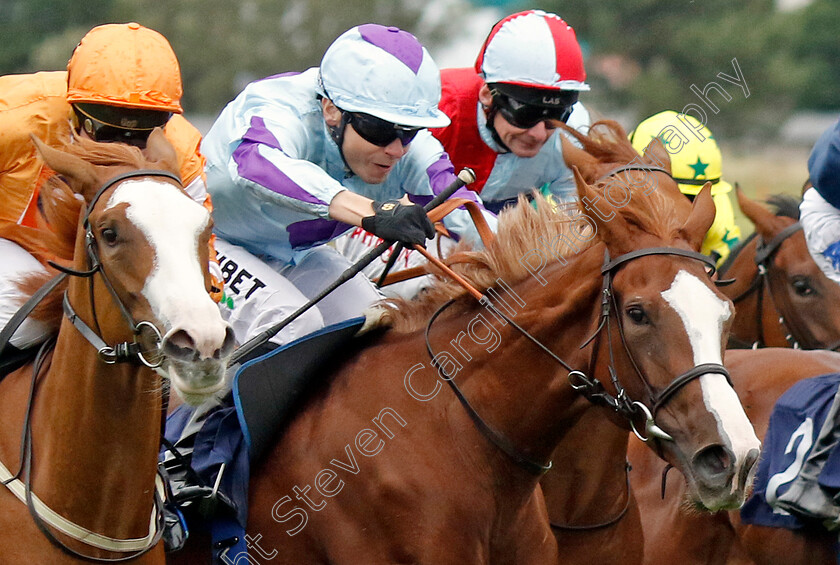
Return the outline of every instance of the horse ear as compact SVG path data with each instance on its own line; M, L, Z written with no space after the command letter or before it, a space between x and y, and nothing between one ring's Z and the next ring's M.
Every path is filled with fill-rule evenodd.
M576 166L571 166L575 178L579 200L578 204L581 211L594 223L600 238L607 246L614 257L631 250L629 244L631 236L627 223L624 218L613 210L611 206L603 204L604 200L597 193L585 180ZM589 207L590 203L597 211Z
M684 239L697 251L699 251L707 233L711 226L714 220L716 212L715 204L711 195L711 182L706 182L701 190L694 200L690 214L684 224L679 230L680 236Z
M784 227L781 220L770 211L756 202L748 198L736 184L735 188L738 204L740 209L752 222L755 226L756 230L761 236L767 240L772 239L773 236Z
M162 128L158 127L151 132L147 141L146 148L142 151L149 161L158 163L169 171L177 174L180 170L178 163L177 154L173 146L166 137Z
M599 163L598 159L572 143L567 136L561 134L562 153L564 161L569 168L576 167L581 171L583 178L590 182L594 182L597 177L598 167ZM563 129L577 135L582 135L567 126Z
M643 151L643 159L650 164L660 166L665 169L670 173L672 172L671 165L670 155L664 146L660 138L655 137Z
M33 134L29 135L47 165L56 172L65 176L72 180L71 187L74 191L84 195L84 189L96 190L100 183L99 177L95 166L80 158L49 146Z

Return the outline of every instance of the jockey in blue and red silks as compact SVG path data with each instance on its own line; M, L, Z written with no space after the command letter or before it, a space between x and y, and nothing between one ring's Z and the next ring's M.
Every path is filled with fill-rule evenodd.
M552 120L564 122L575 128L588 129L590 115L578 100L579 92L588 91L582 53L573 29L558 16L537 10L530 10L508 16L495 24L482 47L474 67L442 70L442 96L440 108L452 119L449 126L433 130L433 134L440 140L456 168L469 166L476 170L477 180L470 188L479 191L487 209L497 212L506 205L514 203L519 195L539 188L559 202L576 199L574 178L563 160L560 132Z

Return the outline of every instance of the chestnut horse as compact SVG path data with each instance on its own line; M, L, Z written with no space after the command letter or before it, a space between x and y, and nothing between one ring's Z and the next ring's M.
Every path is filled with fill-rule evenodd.
M837 534L817 527L794 530L741 524L739 512L699 513L687 501L684 481L675 476L669 477L661 500L662 464L648 455L641 443L633 441L630 446L630 458L633 463L632 486L641 513L645 540L645 565L661 565L679 563L683 565L834 565L837 557ZM827 351L800 351L791 349L769 348L760 350L730 350L726 352L726 365L745 408L759 435L764 436L774 404L784 392L799 380L840 371L840 354Z
M737 281L721 290L735 303L737 315L732 327L729 347L791 347L807 349L834 349L840 346L840 286L828 279L816 264L808 251L803 233L798 221L798 203L790 197L774 196L769 201L777 210L775 215L737 190L738 205L755 226L755 232L732 253L721 269L721 278L733 278Z
M233 348L233 333L209 295L208 242L212 225L208 211L181 190L176 155L159 129L150 136L146 152L121 144L100 144L79 138L61 151L35 141L46 163L70 185L54 179L41 190L42 210L52 231L41 238L53 256L67 258L72 253L72 266L61 268L72 276L59 287L67 292L51 294L40 315L61 323L53 350L43 347L36 362L7 375L0 383L0 460L7 488L0 488L0 563L79 563L78 558L107 561L135 557L137 563L162 563L164 558L160 535L160 506L156 491L156 467L162 411L162 375L169 378L175 389L196 400L223 387L226 365Z
M550 526L557 542L561 561L565 564L633 565L642 563L643 554L641 521L629 480L627 459L628 430L617 426L603 415L604 408L593 405L564 436L552 455L555 465L545 474L540 483L546 502ZM569 143L564 143L564 157L570 166L577 166L586 182L595 183L617 167L641 159L620 127L594 126L587 135L569 130L582 146L582 150ZM658 195L671 199L669 204L675 217L685 220L691 212L691 204L674 182L661 182L657 187ZM670 156L659 143L654 143L646 150L646 159L660 164L670 172ZM585 450L587 457L577 456Z
M738 191L739 206L756 227L756 231L727 261L724 278L737 277L737 282L721 289L736 302L736 315L732 331L739 344L812 348L837 346L840 336L840 287L826 278L809 255L797 218L798 208L793 200L775 197L769 201L778 209L775 215ZM630 461L633 468L633 486L640 507L646 535L646 564L654 565L686 560L692 563L740 563L742 550L729 514L703 515L684 511L682 507L683 490L679 478L671 475L666 492L666 501L661 500L660 485L663 466L635 441L630 447ZM775 402L795 381L820 374L807 370L794 372L787 376L773 377L781 385L767 388L763 393ZM795 536L797 540L815 541L825 552L831 544L827 532L806 530ZM772 409L771 403L762 410L745 404L753 422L763 432ZM682 544L663 545L666 539L682 539ZM740 358L727 351L727 368L730 360ZM749 532L763 531L759 526L751 526ZM666 522L674 526L668 530L660 525ZM704 531L707 536L696 536L697 531ZM732 556L727 556L726 547L731 548ZM762 372L755 371L760 383ZM778 534L784 538L794 534ZM760 272L757 262L764 266ZM763 304L759 315L758 304Z
M449 258L455 268L486 297L480 304L456 284L440 282L414 301L393 301L388 310L394 326L340 362L332 377L309 400L264 460L253 469L247 538L255 561L288 564L516 564L557 563L558 555L538 483L559 440L590 409L590 403L574 386L615 407L608 416L626 426L625 416L646 433L658 435L657 445L690 479L696 501L712 509L737 507L745 499L760 445L720 365L732 305L716 290L697 251L715 213L708 188L700 193L686 222L675 220L668 198L659 195L654 184L673 182L668 172L647 162L625 171L634 182L630 200L614 209L574 170L581 202L600 202L600 214L576 216L575 222L546 206L521 205L501 214L498 237L482 252L466 252ZM195 552L173 554L173 561L203 563ZM229 563L245 556L227 555Z
M722 287L723 293L738 301L732 334L738 334L740 343L749 338L749 344L778 345L837 343L840 337L840 289L825 277L810 257L797 222L799 205L791 198L775 197L770 201L778 210L776 216L738 191L738 198L742 211L755 223L757 232L730 257L728 277L737 274L737 283ZM617 429L610 429L593 416L569 432L555 451L553 460L572 461L565 466L555 466L541 481L551 523L564 563L630 564L643 562L639 511L632 489L628 487L629 472L625 458L628 435ZM590 137L577 134L586 154L570 146L563 153L585 171L584 178L593 180L634 155L606 152L602 134ZM634 441L632 463L634 484L638 484L643 473L651 472L645 478L650 498L643 501L645 516L659 500L658 485L663 465L657 457ZM695 544L691 533L697 525L687 520L676 520L685 524L686 550L698 557L717 547L711 536ZM716 515L698 515L697 520L707 532L715 531L715 524L723 524L719 537L732 536L728 513L722 512ZM662 192L673 195L674 214L686 218L690 202L678 191L662 184ZM757 329L755 309L759 292L765 293L763 313ZM785 332L781 332L779 319L785 312L792 321ZM760 278L755 259L759 241L759 258L768 279ZM589 459L574 459L573 455L586 447L592 455ZM647 545L649 556L662 557L658 544ZM657 563L677 561L675 555L667 555ZM596 445L590 441L594 433L600 438ZM786 332L792 333L794 337L786 341ZM757 282L768 287L758 289ZM676 519L668 515L668 524Z

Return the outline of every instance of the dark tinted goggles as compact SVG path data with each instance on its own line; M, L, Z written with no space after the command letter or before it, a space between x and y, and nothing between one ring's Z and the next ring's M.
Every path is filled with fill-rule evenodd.
M564 97L560 105L550 107L527 104L499 92L494 92L493 97L494 102L503 118L515 127L522 129L529 129L546 120L557 120L565 123L568 119L572 112L572 106L577 100L577 92L566 92L559 95Z
M172 115L171 113L151 110L130 110L100 105L84 104L73 104L81 128L94 140L100 142L121 142L137 146L144 147L149 136L155 127L163 127Z
M395 139L399 139L403 147L408 146L422 128L411 127L398 125L368 114L361 113L345 112L346 123L352 124L354 130L365 140L377 146L384 147L392 143Z
M152 130L129 130L113 127L89 120L84 122L85 130L91 138L98 142L120 142L132 145L146 146L145 145Z

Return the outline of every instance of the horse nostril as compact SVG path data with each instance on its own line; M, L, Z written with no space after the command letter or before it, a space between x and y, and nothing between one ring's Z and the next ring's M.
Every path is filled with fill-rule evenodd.
M724 482L728 479L732 472L732 466L734 459L733 455L730 450L720 445L714 445L701 449L693 458L694 467L705 480L712 483L719 483Z
M220 359L228 357L232 352L235 346L235 336L232 327L228 325L225 332L225 337L221 347L216 350L213 355L214 359Z
M179 330L167 337L167 342L177 347L184 349L195 349L195 342L186 330Z
M746 488L748 479L753 468L759 459L760 453L760 449L751 449L746 455L738 477L740 488Z
M184 330L179 330L165 337L163 343L163 349L168 356L180 360L187 361L193 358L198 359L198 353L195 347L195 342L188 332Z

